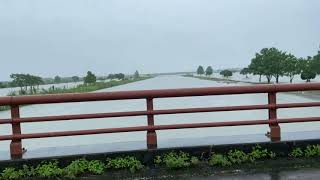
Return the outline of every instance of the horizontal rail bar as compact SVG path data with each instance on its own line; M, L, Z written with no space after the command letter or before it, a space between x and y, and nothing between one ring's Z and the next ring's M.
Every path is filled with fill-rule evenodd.
M306 107L315 107L320 106L320 102L309 102L305 103L292 103L278 104L277 103L276 108L291 108Z
M73 120L92 119L101 118L124 117L136 116L153 115L179 114L192 113L212 112L229 111L255 110L267 109L272 108L271 105L266 104L264 105L257 105L237 106L215 107L201 108L197 108L175 109L160 110L146 111L142 111L120 112L103 113L91 114L67 115L53 116L33 117L21 118L15 119L15 122L25 123L38 122L56 121ZM275 108L287 108L308 107L313 107L320 106L320 102L312 102L310 103L293 103L277 104ZM9 119L0 119L0 124L11 124L13 120Z
M259 125L277 123L288 123L307 122L320 121L320 117L310 117L306 118L292 118L273 120L262 120L240 121L218 122L207 123L187 124L161 125L149 126L126 127L124 128L93 129L94 130L88 130L66 131L60 132L38 133L29 134L13 135L8 135L0 136L0 140L18 140L22 139L45 138L51 137L74 136L83 135L104 134L111 133L130 132L147 131L164 130L177 129L200 128L216 127L231 126L236 126L255 125Z
M39 117L35 117L19 118L15 119L15 122L26 123L36 122L57 121L72 120L91 119L100 118L123 117L136 116L151 115L155 115L178 114L193 113L210 112L229 111L252 110L267 109L271 106L267 104L265 105L258 105L238 106L216 107L202 108L198 108L176 109L160 110L146 111L142 111L120 112L102 113L92 114L88 114L70 115L48 116ZM0 124L8 124L12 123L12 119L3 119L5 120L0 120Z
M5 97L0 97L0 105L13 105L36 104L63 103L70 102L96 101L113 100L139 99L154 98L184 97L189 96L198 96L219 95L242 94L259 93L282 92L299 91L320 90L320 83L303 83L299 84L283 84L261 85L232 86L224 87L191 88L173 89L151 90L129 91L110 92L92 93L74 93L66 94L44 95L23 96Z

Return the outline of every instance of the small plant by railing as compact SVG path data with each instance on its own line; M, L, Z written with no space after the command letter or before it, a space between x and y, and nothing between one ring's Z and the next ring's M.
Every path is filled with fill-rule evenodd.
M124 157L119 157L112 159L107 159L106 164L106 168L109 169L126 169L133 173L143 168L143 166L141 162L134 157L128 156Z
M178 169L193 166L191 165L196 165L200 162L199 161L197 157L189 157L191 156L187 153L181 151L179 152L173 152L167 153L162 156L157 156L155 160L154 161L156 165L161 166L165 165L164 166L170 169Z

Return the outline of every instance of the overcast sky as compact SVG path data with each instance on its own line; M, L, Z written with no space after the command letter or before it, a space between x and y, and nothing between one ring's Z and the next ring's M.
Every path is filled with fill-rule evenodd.
M300 58L317 53L320 42L320 0L314 0L23 0L0 0L0 80L8 80L11 73L30 73L47 77L57 75L68 76L85 74L88 69L100 75L116 72L132 73L137 69L142 73L184 71L192 71L200 64L205 66L210 65L215 69L247 66L254 54L262 48L274 46L293 53Z

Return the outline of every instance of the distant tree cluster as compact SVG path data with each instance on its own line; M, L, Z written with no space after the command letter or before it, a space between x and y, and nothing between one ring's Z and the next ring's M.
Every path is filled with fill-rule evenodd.
M140 78L140 75L137 69L134 74L134 77L135 79Z
M320 51L318 51L318 54L312 57L302 58L298 58L291 54L284 51L279 50L273 47L271 48L263 48L258 54L257 52L255 56L252 60L250 65L246 68L241 71L241 74L245 75L249 74L260 75L259 80L261 83L261 76L265 76L269 84L274 76L277 84L279 81L279 77L286 76L290 77L290 82L291 84L295 76L300 74L301 79L305 80L309 82L316 77L317 74L320 74Z
M229 70L223 70L220 72L220 76L221 75L224 77L228 78L232 76L233 74L233 72Z
M28 90L28 86L31 93L32 94L36 92L36 88L35 87L40 85L44 83L41 77L33 75L27 74L11 74L10 77L12 80L11 84L16 87L20 87L20 93L22 94L26 94Z
M76 76L72 76L73 83L74 82L79 82L80 81L80 77Z
M97 78L95 74L94 74L90 71L88 71L86 77L84 77L84 83L87 84L91 84L96 82Z
M125 77L126 76L122 73L118 73L116 74L109 74L107 78L110 79L119 79L123 80Z
M209 76L213 74L213 68L210 66L207 67L205 71L203 67L204 66L199 66L197 70L197 74L201 76L201 75L206 74L204 75Z

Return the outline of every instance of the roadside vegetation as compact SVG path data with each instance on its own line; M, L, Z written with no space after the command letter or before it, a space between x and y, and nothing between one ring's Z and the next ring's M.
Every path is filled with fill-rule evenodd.
M42 81L40 77L38 77L26 74L16 74L12 76L14 84L19 84L21 90L17 91L11 92L6 96L34 95L54 94L71 93L81 93L97 91L98 90L112 87L126 84L143 80L149 79L151 76L145 76L143 77L139 75L138 71L131 77L126 78L124 74L121 73L117 74L110 74L108 78L112 78L107 81L97 81L97 76L90 71L88 71L86 76L83 78L84 80L83 84L80 84L75 87L70 88L62 87L58 87L52 86L48 89L42 88L38 88ZM11 108L8 106L0 106L0 111L5 111ZM59 82L59 76L54 78ZM75 80L79 78L74 77ZM33 78L36 80L29 80Z
M142 161L133 156L126 156L124 157L107 158L104 160L88 160L84 158L75 160L68 163L61 163L56 160L46 161L42 162L36 166L28 165L23 165L20 167L2 167L2 171L0 179L9 180L28 178L61 179L61 178L70 179L76 179L81 176L96 175L108 174L108 172L112 172L120 170L134 173L143 169L145 166ZM153 162L155 168L164 168L170 170L175 170L200 166L206 166L214 168L230 168L244 164L248 164L271 159L277 158L276 153L257 145L247 152L236 149L231 150L225 153L217 153L213 152L209 157L200 156L202 157L191 156L189 153L180 151L179 152L173 151L162 154L154 157ZM286 157L290 160L305 158L309 158L320 157L320 145L310 145L305 148L294 148Z
M276 83L279 83L279 78L285 76L289 77L289 82L292 83L295 77L295 76L299 75L301 79L307 82L311 82L312 79L315 79L316 75L320 75L320 50L315 56L309 56L305 58L299 58L290 53L278 49L274 47L270 48L264 48L257 52L254 57L253 57L249 66L244 68L240 72L240 74L244 75L248 78L248 74L259 75L259 82L261 82L261 77L265 76L267 80L267 83L271 83L272 79L274 78ZM199 66L196 72L200 77L203 75L210 76L212 75L211 71L204 71L204 67ZM220 71L220 75L227 78L233 75L231 70L228 69ZM211 68L211 65L206 69Z

